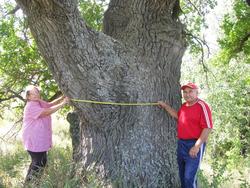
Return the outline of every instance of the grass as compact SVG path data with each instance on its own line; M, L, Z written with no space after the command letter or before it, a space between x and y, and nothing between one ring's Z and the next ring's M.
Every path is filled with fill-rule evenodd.
M40 179L35 179L28 184L24 185L24 181L29 165L31 161L29 155L24 149L21 141L20 130L20 125L12 125L5 121L0 122L0 136L2 139L0 147L0 188L21 188L19 187L36 188L38 187L43 188L75 188L84 186L93 188L101 187L99 182L97 180L93 175L85 175L84 179L79 173L79 175L75 173L75 166L72 160L72 151L71 140L69 134L69 127L68 123L64 120L54 119L53 120L53 145L52 149L48 152L48 163ZM17 131L17 134L13 136L12 133Z
M25 169L24 164L28 162L28 156L24 150L23 149L20 142L18 144L17 142L16 149L12 152L6 153L1 155L0 158L0 178L1 176L0 183L0 187L20 187L20 183L19 181L22 176L22 171Z
M54 147L49 153L48 158L48 164L43 173L42 178L38 179L36 179L30 183L27 187L37 187L46 188L63 187L67 188L72 187L80 187L80 182L81 184L80 178L74 178L73 167L74 166L71 160L72 156L71 155L71 148Z

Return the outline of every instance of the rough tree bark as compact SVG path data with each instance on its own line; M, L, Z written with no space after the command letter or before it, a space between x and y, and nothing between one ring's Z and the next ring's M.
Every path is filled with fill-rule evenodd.
M109 7L105 14L104 23L104 33L96 32L87 27L78 10L76 0L15 0L27 16L29 25L41 53L47 62L54 76L62 91L71 98L119 102L153 102L164 99L176 108L180 107L180 88L179 84L181 59L185 50L185 44L182 25L176 20L176 0L111 0ZM162 110L155 106L141 107L121 107L117 106L88 104L72 102L78 112L80 122L78 140L74 146L74 159L86 169L92 169L109 184L115 187L179 187L176 159L176 122Z

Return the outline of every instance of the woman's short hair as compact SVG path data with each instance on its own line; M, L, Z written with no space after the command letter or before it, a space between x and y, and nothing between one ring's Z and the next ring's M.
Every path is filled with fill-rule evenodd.
M24 92L25 96L26 101L27 100L29 95L30 95L30 91L34 89L35 88L40 92L41 89L37 86L33 85L28 85L25 90L25 94Z

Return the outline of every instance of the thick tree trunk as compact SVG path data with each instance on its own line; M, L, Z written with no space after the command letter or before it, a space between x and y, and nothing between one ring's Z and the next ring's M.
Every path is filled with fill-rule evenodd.
M76 1L44 0L16 0L27 16L32 33L36 40L41 53L46 60L55 78L63 92L72 98L119 102L153 102L164 99L177 109L180 105L180 89L179 84L181 59L185 49L185 45L182 33L182 26L172 18L175 0L112 0L105 15L104 28L106 34L98 33L87 28L78 11ZM78 112L80 121L79 134L75 131L78 138L74 147L74 159L86 169L94 169L99 176L115 187L179 187L176 159L176 122L162 110L155 106L139 107L126 107L88 104L72 102Z

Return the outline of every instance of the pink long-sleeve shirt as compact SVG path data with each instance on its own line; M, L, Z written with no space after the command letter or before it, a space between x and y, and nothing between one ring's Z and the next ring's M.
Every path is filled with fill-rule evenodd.
M40 100L41 101L28 101L24 109L23 119L22 134L23 142L25 149L34 152L41 152L48 151L52 146L52 133L51 120L51 116L49 115L50 116L39 117L42 112L45 108L48 108L52 106L48 103L44 101Z

